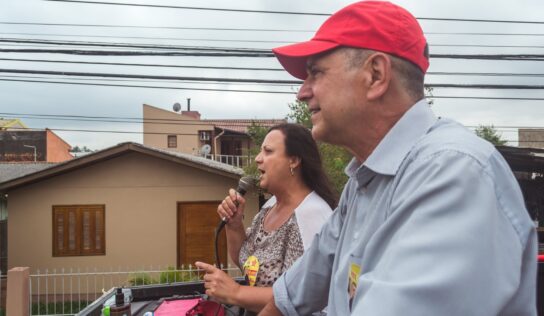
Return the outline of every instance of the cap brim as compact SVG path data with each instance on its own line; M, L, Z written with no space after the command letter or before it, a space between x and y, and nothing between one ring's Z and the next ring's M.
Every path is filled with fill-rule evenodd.
M306 62L309 57L319 54L340 46L340 44L332 42L312 40L310 41L304 42L280 47L273 49L273 51L280 63L287 72L298 79L304 80L307 76L306 66L307 66Z

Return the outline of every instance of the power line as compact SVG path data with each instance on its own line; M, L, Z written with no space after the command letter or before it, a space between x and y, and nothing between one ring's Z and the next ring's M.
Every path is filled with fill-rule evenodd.
M164 135L168 135L191 136L197 136L197 133L179 133L157 132L151 132L133 131L111 130L105 130L83 129L74 129L52 128L46 128L53 131L76 132L104 133L117 134L143 134ZM32 129L26 128L10 128L10 130L23 131L41 131L41 129L33 128Z
M148 124L157 125L193 125L216 124L218 120L202 120L197 122L179 119L145 119L134 117L99 116L70 115L56 114L40 114L18 113L0 113L3 118L22 118L38 120L51 120L72 121L110 123ZM518 132L516 131L507 131L510 129L527 129L527 132L541 132L544 128L544 127L524 126L497 126L493 125L494 128L503 132ZM245 127L247 124L232 122L228 122L229 126L234 126ZM468 128L478 128L482 126L464 125ZM240 121L235 119L234 119L231 121ZM223 121L230 121L228 120L220 120ZM258 124L257 120L254 121Z
M68 120L102 122L111 122L132 123L143 124L141 123L160 124L191 125L213 124L219 121L215 119L207 120L202 120L198 122L179 119L167 119L153 118L143 119L139 117L104 116L73 115L63 114L40 114L4 112L0 112L1 117L38 119L49 120L61 119ZM501 125L493 125L492 127L499 130L516 129L527 129L527 132L539 132L544 129L544 126L523 126ZM246 126L246 124L238 123L239 119L228 119L224 120L218 120L229 122L229 126ZM478 128L483 125L463 125L468 128ZM246 119L245 121L256 121L258 120Z
M199 77L177 76L165 76L133 74L94 73L84 72L47 71L35 70L11 69L0 69L0 73L34 74L62 76L89 77L112 78L152 79L161 80L197 81L206 82L250 83L269 84L285 84L299 85L303 82L299 80L280 80L258 79L227 78ZM470 89L513 89L536 90L544 90L544 85L522 85L500 84L453 84L431 83L424 86L435 88L447 88Z
M44 114L20 113L4 112L0 114L1 115L8 116L25 115L30 116L53 117L79 118L98 119L111 119L128 120L132 121L134 120L138 121L143 120L139 117L130 117L108 116L98 116L78 115L56 114ZM181 121L187 124L201 125L203 124L192 121L169 119L154 118L150 118L146 120L149 122L172 122L176 123ZM216 122L219 120L213 119L205 119L204 122ZM239 125L235 123L229 122L229 125ZM229 119L223 119L219 121L230 121ZM231 119L234 121L239 121L242 119ZM245 119L248 121L253 121L255 120L249 119ZM241 124L240 126L246 126Z
M499 33L479 32L424 32L426 36L427 35L453 35L474 36L544 36L544 33Z
M205 57L246 57L267 58L274 57L274 54L266 50L266 54L261 50L236 53L226 52L166 52L144 51L116 51L76 50L72 49L68 50L58 49L0 49L0 53L52 53L77 55L100 56L182 56ZM497 60L504 61L540 61L544 60L544 54L431 54L430 58L453 59Z
M76 117L68 115L48 115L26 114L22 114L18 115L2 113L1 115L5 118L22 118L38 120L50 120L71 121L86 122L109 123L147 124L156 125L204 125L208 124L217 125L217 120L203 120L196 122L187 120L161 119L163 120L155 119L150 119L115 117L103 117L99 119L89 116L78 116ZM232 122L228 120L220 120L223 121L227 121L229 126L236 127L246 127L247 124ZM254 120L246 120L249 121L253 121L257 124L262 120L258 119ZM240 121L238 120L230 120L233 121Z
M204 88L184 87L175 86L177 87L156 86L136 85L105 84L95 83L70 82L56 81L34 80L1 79L0 81L18 82L35 83L59 84L76 85L93 86L114 87L135 88L156 89L179 90L203 91L226 92L256 93L279 94L294 94L294 92L281 91L261 90L253 90L231 89Z
M193 133L176 133L154 132L133 131L111 130L106 130L84 129L75 129L53 128L46 128L53 131L72 132L78 132L97 133L120 134L139 134L146 135L144 134L165 135L172 135L191 136L195 136L199 134ZM524 141L518 140L504 139L504 141L518 143L544 143L544 141ZM21 128L12 128L12 130L40 131L43 129L39 129L33 128L35 129Z
M210 11L230 12L251 13L279 14L294 15L326 16L331 15L328 13L297 12L285 11L278 11L258 10L236 9L217 8L195 7L181 6L159 5L144 4L128 3L122 3L99 1L85 1L63 0L44 0L42 1L59 2L63 2L85 4L92 4L111 5L124 6L147 7L158 8L191 10Z
M544 73L490 73L484 72L480 73L456 72L427 72L426 75L446 75L450 76L453 75L458 76L456 75L465 76L481 76L502 77L510 77L514 76L529 77L544 77Z
M315 33L316 30L288 29L274 29L252 28L232 28L210 27L190 27L168 26L155 26L133 25L96 24L85 24L63 23L46 23L26 22L22 22L0 21L0 24L15 25L46 26L59 26L63 27L67 26L74 27L84 27L107 28L126 28L149 29L162 29L185 30L207 30L230 31L257 32L284 32L307 33ZM507 33L485 32L425 32L426 35L457 35L480 36L544 36L544 33Z
M274 57L273 53L267 51L266 53L254 52L242 52L238 53L234 52L169 52L143 51L116 51L86 50L64 49L0 49L0 53L38 53L42 54L47 53L76 55L99 56L182 56L205 57L255 57L259 58L266 57Z
M544 101L544 98L521 97L490 97L470 96L444 96L430 95L425 97L432 99L467 99L488 100L494 100L515 101Z
M180 86L173 87L157 86L133 85L107 84L95 83L70 82L62 81L29 80L8 79L0 79L0 81L16 82L37 83L60 84L76 85L93 86L114 87L137 88L162 89L179 90L205 91L226 92L264 93L277 94L288 94L293 95L297 92L281 91L259 90L224 89L210 88L178 87ZM433 99L468 99L491 100L506 100L529 101L542 101L544 98L508 97L490 97L468 96L446 96L435 95L426 97Z
M8 58L0 58L0 61L16 61L29 62L52 63L75 64L103 65L126 66L149 67L187 68L190 69L206 69L229 70L260 71L279 71L284 72L284 68L268 68L246 67L232 67L210 66L181 65L167 64L152 64L130 63L97 62L76 61L56 60L34 59ZM476 72L433 72L431 71L426 73L426 75L449 75L472 76L490 76L509 77L513 76L532 77L540 77L544 76L544 73L498 73Z
M475 44L434 44L430 43L429 45L432 47L464 47L485 48L544 48L544 46L524 45L497 45Z
M230 28L208 27L187 27L165 26L153 26L131 25L123 25L101 24L83 24L61 23L44 23L22 22L16 22L0 21L0 24L19 25L51 26L58 26L87 27L110 28L128 28L151 29L164 29L187 30L208 30L231 31L265 32L293 32L314 33L316 30L306 30L284 29L272 29L250 28Z
M47 40L27 39L5 38L0 38L0 42L34 44L57 45L82 46L93 47L104 47L127 48L161 49L176 50L205 51L234 52L269 53L271 52L265 49L245 48L214 47L200 46L163 45L153 44L144 44L122 43L95 42L83 41L65 41Z
M166 76L144 75L121 74L101 73L75 72L53 71L24 70L20 69L0 69L0 73L9 73L32 74L52 75L73 76L95 77L110 78L124 78L147 79L170 80L176 80L183 81L190 80L194 81L217 82L244 83L250 83L277 84L275 83L284 84L290 84L297 85L303 82L299 80L277 80L255 79L227 78L194 77L180 76Z
M183 87L175 86L177 87L154 86L132 85L109 84L91 83L72 82L60 81L30 80L4 79L0 79L0 81L25 82L38 83L63 84L76 85L98 86L113 87L143 88L158 89L183 90L202 91L231 92L263 93L280 94L295 94L295 91L281 91L259 90L251 90L229 89L205 88ZM489 97L467 96L436 96L429 96L430 98L441 99L474 99L497 100L518 100L535 101L544 100L544 98L527 98L517 97L513 98L503 97Z
M0 42L13 43L39 44L48 45L71 46L102 47L127 48L161 49L176 50L197 50L216 51L241 52L253 51L261 53L270 51L268 49L242 48L241 49L222 47L200 47L171 45L124 43L98 42L82 41L70 41L17 38L0 38ZM268 43L289 43L291 42L252 40L211 39L186 39L164 38L142 37L97 36L76 35L52 35L56 36L98 37L123 38L167 39L174 40L197 41L226 42L245 42ZM538 45L498 45L476 44L429 44L433 47L463 47L486 48L544 48L544 46ZM47 36L47 34L42 34L28 33L30 34Z
M282 11L260 10L236 9L221 8L201 7L176 6L164 5L158 5L134 3L124 3L100 1L70 0L44 0L42 1L74 3L83 4L93 4L110 5L125 6L148 7L158 8L179 9L189 10L212 11L230 12L251 13L279 14L292 15L325 16L330 16L330 13L306 12ZM482 19L472 19L450 18L420 17L415 18L419 20L441 21L456 22L474 22L497 23L510 23L533 24L544 24L544 21L532 21L510 20Z
M125 79L103 78L98 79L92 78L71 77L69 78L59 78L59 80L63 80L63 82L77 81L110 82L127 82L129 83L136 82L157 83L155 82L168 83L173 83L178 84L181 82L178 80L173 80L145 79L133 79L129 78ZM258 85L256 86L264 85L272 87L288 87L293 88L293 84L269 83L253 83L249 82L247 83L235 83L236 86L251 86ZM52 77L42 76L13 75L0 75L0 78L13 78L36 79L41 79L48 80ZM195 81L187 80L182 83L186 83L198 85L232 85L232 83L226 82L215 82L211 83L209 82Z
M73 61L57 60L30 59L7 58L0 58L0 60L13 61L35 62L54 63L81 64L104 65L128 66L155 67L162 67L183 68L206 69L230 70L271 71L286 71L282 68L269 68L247 67L232 67L210 66L179 65L167 64L151 64L129 63L98 62Z
M260 43L281 43L286 44L292 42L284 41L258 40L254 40L242 39L238 40L234 39L222 39L200 38L184 38L162 37L153 37L131 36L120 36L98 35L69 34L62 34L40 33L20 33L4 32L0 32L0 34L5 35L22 35L41 36L64 37L75 37L82 38L80 37L97 38L132 39L144 39L163 40L186 41L196 41L219 42L237 42Z

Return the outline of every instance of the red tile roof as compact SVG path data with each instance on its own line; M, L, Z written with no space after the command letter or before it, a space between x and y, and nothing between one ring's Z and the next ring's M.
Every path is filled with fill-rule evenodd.
M247 133L249 127L254 123L261 126L266 127L270 127L279 124L288 122L286 119L225 119L217 120L209 119L211 120L205 119L207 120L202 120L202 122L214 124L218 128L234 131L238 132Z

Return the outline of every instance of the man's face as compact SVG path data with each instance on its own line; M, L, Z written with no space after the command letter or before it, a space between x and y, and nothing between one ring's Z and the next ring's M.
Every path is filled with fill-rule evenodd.
M356 119L363 108L360 104L364 104L364 87L361 66L351 66L349 62L349 55L338 49L328 54L310 58L308 62L308 76L301 87L297 96L299 100L307 102L311 113L311 119L313 124L312 133L314 139L338 145L345 145L350 140L346 138L348 129L354 128L353 124L361 124Z

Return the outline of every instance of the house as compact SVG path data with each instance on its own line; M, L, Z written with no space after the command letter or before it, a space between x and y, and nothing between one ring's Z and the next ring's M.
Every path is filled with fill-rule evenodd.
M518 139L520 146L526 148L539 148L544 149L544 129L528 128L519 128L518 131Z
M524 197L526 207L531 217L535 222L539 240L539 251L544 254L544 149L536 148L524 148L504 146L497 146L498 151L502 154L512 170L519 184Z
M87 267L98 269L108 269L121 266L130 269L139 269L144 266L178 266L200 260L213 262L214 230L218 222L216 211L218 203L225 197L229 188L236 187L243 170L232 166L189 154L168 151L134 143L124 143L77 158L27 173L20 171L9 178L0 180L0 194L5 197L4 206L7 210L7 268L27 266L33 271L46 268ZM248 212L244 218L248 226L258 207L258 196L248 193ZM222 263L226 263L226 244L224 234L220 240L219 250Z
M269 127L281 123L285 123L286 119L260 119L250 120L232 119L210 120L202 119L199 111L191 111L189 104L186 111L174 112L143 104L143 126L144 136L143 141L144 145L160 148L172 151L201 156L240 167L247 165L250 159L249 150L253 145L248 134L248 128L253 124L265 127Z
M0 183L24 176L50 167L56 165L51 163L0 163ZM0 194L0 273L4 276L7 272L7 206L7 194Z
M52 131L48 129L42 130L18 129L0 128L0 162L22 162L26 161L31 162L60 162L72 159L73 157L70 153L71 146Z

